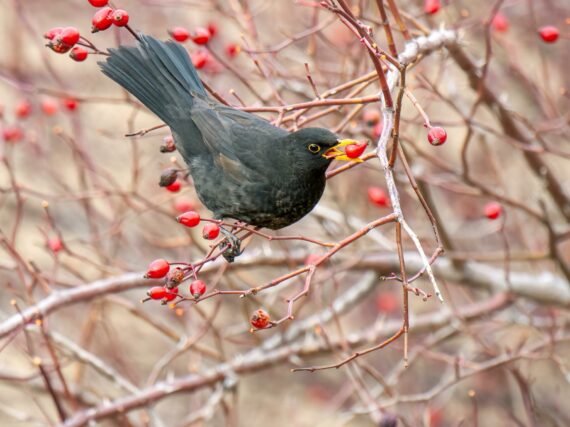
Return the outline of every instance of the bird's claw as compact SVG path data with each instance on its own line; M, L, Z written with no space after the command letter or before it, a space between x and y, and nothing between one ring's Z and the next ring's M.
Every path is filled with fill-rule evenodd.
M218 246L222 253L222 255L227 262L230 263L234 262L236 257L242 254L241 245L241 240L236 236L227 230L222 227L220 229L221 233L226 237Z

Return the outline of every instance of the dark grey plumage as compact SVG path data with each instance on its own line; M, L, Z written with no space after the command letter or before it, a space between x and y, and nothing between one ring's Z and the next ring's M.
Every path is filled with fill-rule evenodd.
M202 202L218 218L232 218L257 226L278 229L294 223L311 211L321 197L325 187L325 172L332 160L322 156L325 152L339 143L336 135L326 129L309 128L289 133L252 114L223 105L208 96L185 49L179 43L159 41L149 36L141 35L137 47L121 47L111 50L108 59L100 64L103 72L135 96L170 127L177 148L188 164L198 194ZM320 151L311 152L309 146L315 151L315 143Z

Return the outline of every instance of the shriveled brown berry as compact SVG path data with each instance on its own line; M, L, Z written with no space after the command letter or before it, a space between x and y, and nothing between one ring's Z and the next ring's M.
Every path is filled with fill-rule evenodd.
M175 267L175 268L170 270L167 275L166 279L166 283L168 288L174 287L181 283L184 279L185 273L183 269L179 267Z
M169 136L164 137L163 141L163 145L161 145L160 150L163 153L168 153L172 152L176 150L176 147L174 143L173 137L169 135Z
M161 174L159 182L159 186L164 187L166 187L172 184L176 181L178 173L177 169L171 168L167 168L169 169L164 170Z

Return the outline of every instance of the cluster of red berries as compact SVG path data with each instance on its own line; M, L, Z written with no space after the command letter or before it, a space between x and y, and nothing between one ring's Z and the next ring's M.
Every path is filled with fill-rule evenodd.
M182 43L190 40L199 46L206 46L218 32L217 26L211 23L204 27L197 27L191 32L187 29L183 27L174 27L168 31L169 35L175 40ZM195 68L200 69L204 68L207 65L215 62L210 53L207 49L201 48L191 54L191 59ZM241 50L240 45L233 43L226 46L225 51L228 57L233 58L239 54Z
M213 24L209 24L207 28L201 27L195 28L193 32L189 32L186 28L182 27L175 27L168 31L169 35L175 40L179 42L184 42L189 39L193 41L196 45L205 45L209 43L212 38L216 35L218 31L216 26Z
M199 214L195 211L191 210L183 213L176 218L179 223L187 227L192 228L196 226L200 223L201 219ZM219 236L221 228L218 224L214 223L209 223L204 226L202 231L202 235L204 239L210 240L214 240Z
M554 26L549 25L540 28L537 33L545 43L554 43L560 38L560 32L558 28ZM492 28L497 32L506 32L509 28L509 23L507 18L499 12L494 17L491 23ZM437 14L441 8L441 0L424 0L424 12L429 15Z
M48 46L57 53L66 53L70 51L71 58L79 62L84 61L88 56L90 52L82 46L76 46L80 41L81 37L78 30L73 27L56 27L45 33L44 37L49 40ZM92 33L106 30L112 26L127 27L129 22L129 15L127 11L122 9L114 9L108 5L110 0L88 0L91 5L100 9L92 16ZM175 27L168 31L173 40L184 42L189 39L199 46L206 46L219 31L215 24L211 23L204 27L196 27L192 33L183 27ZM200 49L190 55L196 69L200 69L208 65L219 65L212 57L207 49ZM239 54L241 50L240 45L233 43L227 45L225 50L228 57L233 58ZM85 39L86 44L82 45L94 48L92 44ZM212 71L216 71L216 67L212 67Z
M182 43L189 39L199 46L203 46L209 43L210 41L218 32L217 28L214 24L210 24L206 27L208 28L200 27L195 28L193 32L188 31L185 27L174 27L168 31L169 35L175 40ZM213 60L209 52L205 49L200 49L191 54L191 59L195 68L201 69Z
M184 279L184 270L179 267L172 269L170 263L163 259L158 259L151 262L148 267L145 278L154 279L161 279L165 278L166 282L164 286L154 286L147 291L148 299L159 300L165 304L179 297L179 290L178 286ZM262 309L258 309L252 315L250 319L250 323L254 329L265 329L273 325L268 313ZM207 289L207 285L204 281L196 279L189 286L189 292L196 301L200 299L205 293ZM64 247L61 245L56 251L54 248L54 253Z
M47 31L44 36L48 41L47 46L53 50L54 52L62 54L70 51L70 57L76 61L80 62L85 60L87 57L89 52L84 48L76 45L80 40L81 37L79 31L74 27L56 27Z
M172 269L170 263L163 259L157 259L149 264L145 277L155 279L166 278L166 285L154 287L147 292L148 298L156 300L161 300L165 303L174 300L178 295L178 285L184 281L184 270L179 267ZM200 223L201 219L199 214L195 211L190 210L185 212L176 218L178 222L188 227L195 227ZM198 280L194 280L189 287L189 292L196 301L205 293L207 288L205 282ZM203 238L210 240L216 239L220 233L220 228L218 224L214 223L207 223L203 229ZM191 202L186 202L185 206L191 206Z
M149 298L155 300L161 300L164 304L177 298L179 294L178 286L184 281L185 273L183 269L179 267L172 269L170 263L163 259L158 259L151 262L148 267L145 278L156 279L165 279L165 285L152 287L147 293ZM196 301L205 293L207 288L205 282L198 280L194 280L189 287L189 292Z
M80 41L81 37L79 31L73 27L56 27L47 31L43 36L49 40L47 46L57 53L65 53L70 52L70 57L74 60L80 62L84 61L88 56L90 52L82 46ZM100 8L94 15L92 19L92 33L105 30L114 25L118 27L124 27L128 25L129 19L129 15L127 11L120 9L114 9L108 6L109 0L88 0L92 6ZM91 48L93 45L88 44Z
M552 25L548 25L542 27L538 29L538 34L542 40L546 43L554 43L558 40L560 36L560 32L558 28ZM510 24L506 16L499 12L493 18L491 25L493 29L497 32L502 33L506 32L509 28Z
M129 19L129 15L127 11L120 9L114 9L108 6L109 0L88 0L92 6L100 8L94 15L92 19L92 33L105 30L114 25L118 27L124 27L128 25Z
M24 137L24 132L19 124L10 124L3 127L1 133L2 137L5 142L14 143L20 142ZM30 117L35 109L29 100L21 100L16 106L14 110L14 115L19 122ZM40 102L41 111L47 116L53 116L58 112L59 106L55 100L51 99L45 99ZM77 100L71 97L67 97L62 100L62 103L65 108L70 111L75 111L78 105Z

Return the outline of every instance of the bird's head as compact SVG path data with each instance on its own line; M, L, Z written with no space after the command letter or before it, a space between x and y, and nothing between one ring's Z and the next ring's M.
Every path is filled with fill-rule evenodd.
M334 159L346 161L362 161L359 159L350 158L338 148L357 143L357 141L349 139L340 139L335 133L323 128L304 128L292 133L286 138L287 148L290 160L314 170L321 169L324 171Z

